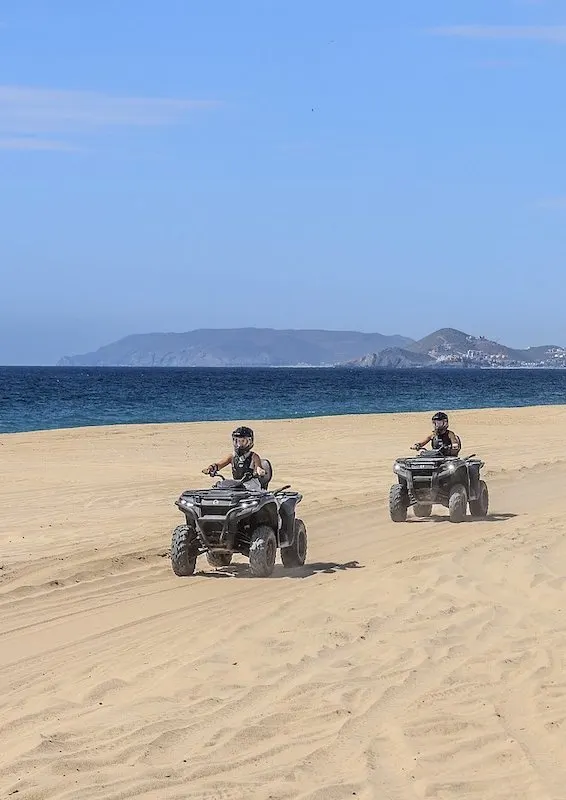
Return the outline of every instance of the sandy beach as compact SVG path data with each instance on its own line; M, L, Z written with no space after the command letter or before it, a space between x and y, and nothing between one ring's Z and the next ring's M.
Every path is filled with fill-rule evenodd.
M229 450L232 423L108 427L0 436L0 797L21 800L189 800L313 800L437 798L441 800L560 800L566 793L566 545L564 514L566 475L566 407L454 412L449 421L463 439L463 453L483 456L491 497L490 517L453 526L442 508L434 518L395 525L388 519L387 498L393 460L430 431L429 414L379 415L254 423L257 451L274 463L273 488L289 482L305 494L299 509L309 533L308 564L290 573L279 565L270 579L251 579L244 561L215 572L201 556L193 578L175 578L168 558L171 530L183 520L173 501L184 488L210 484L199 470Z

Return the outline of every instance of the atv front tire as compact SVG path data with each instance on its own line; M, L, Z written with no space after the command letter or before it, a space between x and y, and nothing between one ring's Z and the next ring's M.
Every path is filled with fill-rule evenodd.
M266 525L260 525L253 531L249 554L249 564L251 574L255 577L268 577L272 574L275 564L277 548L277 542L275 534L272 528Z
M195 570L198 553L198 539L195 529L187 525L180 525L175 528L172 535L171 552L171 563L173 571L177 576L184 577L192 575Z
M413 512L415 517L420 518L426 518L431 516L432 510L432 504L417 503L413 508Z
M404 487L400 484L395 484L391 486L389 496L389 508L391 520L394 522L405 522L407 518L408 500L408 496Z
M463 522L466 516L467 504L467 494L464 486L460 484L453 487L450 493L449 500L449 509L450 521L454 523L459 523Z
M232 560L232 553L216 552L207 552L206 554L207 560L210 566L214 568L219 568L229 566Z
M489 494L487 485L482 479L479 485L479 495L477 499L469 502L470 511L472 516L482 518L487 516L489 505Z
M281 560L285 568L293 568L303 566L306 560L307 548L307 535L305 523L300 519L296 519L294 529L294 540L292 546L281 548Z

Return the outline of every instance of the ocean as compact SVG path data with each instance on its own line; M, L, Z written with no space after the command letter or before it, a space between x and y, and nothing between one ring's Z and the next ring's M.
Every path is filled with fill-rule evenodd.
M0 433L114 424L267 419L308 417L324 415L355 414L491 407L512 407L566 403L566 370L475 370L457 369L435 370L351 370L310 368L288 369L114 368L0 367Z

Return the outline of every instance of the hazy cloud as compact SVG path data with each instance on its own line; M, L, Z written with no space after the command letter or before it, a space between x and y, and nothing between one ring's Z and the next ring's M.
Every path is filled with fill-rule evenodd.
M48 138L58 134L89 133L117 127L143 127L171 125L180 122L190 112L215 107L215 102L180 99L133 97L117 97L100 93L81 91L70 91L20 86L0 85L0 149L55 150L71 150L74 146Z
M80 148L65 142L52 140L29 137L22 137L2 138L0 135L0 150L38 151L77 152Z
M485 69L508 69L516 67L521 63L510 59L484 59L476 62L476 66Z
M504 40L525 40L566 44L566 26L562 25L548 26L511 26L462 25L458 26L448 26L432 28L428 32L433 35L440 36L458 38Z
M536 204L538 208L550 210L566 210L566 195L562 196L558 196L550 197L543 199L539 200L537 204Z

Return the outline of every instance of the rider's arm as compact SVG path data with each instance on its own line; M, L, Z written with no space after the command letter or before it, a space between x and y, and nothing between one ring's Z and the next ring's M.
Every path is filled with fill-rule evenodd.
M202 470L203 474L211 474L213 475L221 469L225 467L230 464L232 459L232 455L231 454L217 462L212 464L206 468Z
M254 473L261 476L265 475L265 470L263 469L261 464L261 460L258 454L254 452L252 456L252 464Z
M426 444L428 444L432 439L434 434L430 434L426 439L421 442L418 442L414 445L415 449L420 449L424 448Z
M461 448L461 442L459 437L452 431L448 431L449 438L450 438L452 451L451 454L456 457L459 453Z

